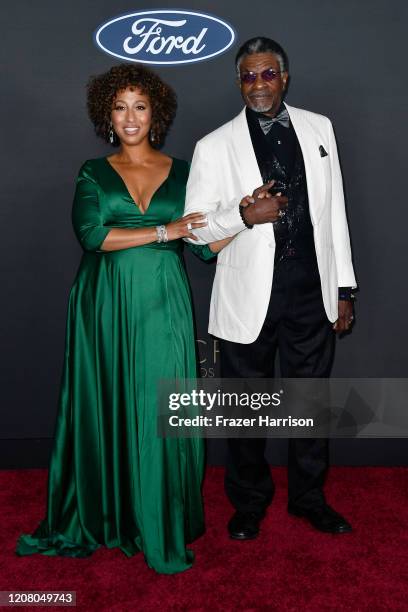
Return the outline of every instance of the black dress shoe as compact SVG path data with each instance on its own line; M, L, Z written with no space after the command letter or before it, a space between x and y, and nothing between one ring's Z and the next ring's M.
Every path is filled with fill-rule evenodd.
M353 530L347 520L329 506L326 504L315 508L307 509L302 508L292 505L288 505L288 512L294 516L306 518L311 524L315 528L322 532L336 534L349 533Z
M243 513L236 511L228 523L228 531L231 538L238 540L246 540L255 539L259 533L259 525L264 515L251 512Z

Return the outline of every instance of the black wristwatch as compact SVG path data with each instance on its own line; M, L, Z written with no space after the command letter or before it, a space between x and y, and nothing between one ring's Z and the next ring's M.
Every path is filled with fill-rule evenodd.
M352 288L350 287L339 287L338 290L338 299L341 300L345 300L350 301L355 299L355 297L353 293L352 292Z

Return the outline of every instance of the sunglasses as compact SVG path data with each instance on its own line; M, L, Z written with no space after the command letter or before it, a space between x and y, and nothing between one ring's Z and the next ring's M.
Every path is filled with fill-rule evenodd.
M282 71L277 71L271 68L261 71L260 75L263 81L269 82L275 80ZM247 84L255 82L257 77L258 73L253 72L249 71L250 72L245 72L240 74L240 79L242 82Z

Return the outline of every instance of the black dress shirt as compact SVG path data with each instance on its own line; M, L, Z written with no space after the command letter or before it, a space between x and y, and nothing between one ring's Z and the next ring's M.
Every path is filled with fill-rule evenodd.
M304 183L304 188L307 195L306 179L303 162L303 158L296 134L291 121L288 128L279 123L274 123L266 135L263 131L258 120L263 115L252 110L247 107L246 112L247 121L254 150L264 184L270 180L275 179L274 188L282 186L282 193L286 191L293 172L303 171L303 176L299 177ZM306 195L304 201L299 203L289 201L287 212L288 218L274 224L274 229L276 244L276 262L289 256L302 257L315 255L313 232ZM351 287L340 287L339 292L339 299L351 299ZM284 109L283 102L277 113ZM295 232L291 232L291 227L296 227ZM276 157L278 164L273 162ZM301 169L298 165L301 160ZM294 168L296 160L298 164Z

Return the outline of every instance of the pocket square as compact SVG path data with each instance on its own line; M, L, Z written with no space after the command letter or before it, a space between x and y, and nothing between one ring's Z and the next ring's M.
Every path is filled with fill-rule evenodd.
M320 156L323 157L328 156L328 153L327 153L322 145L320 145L319 148Z

